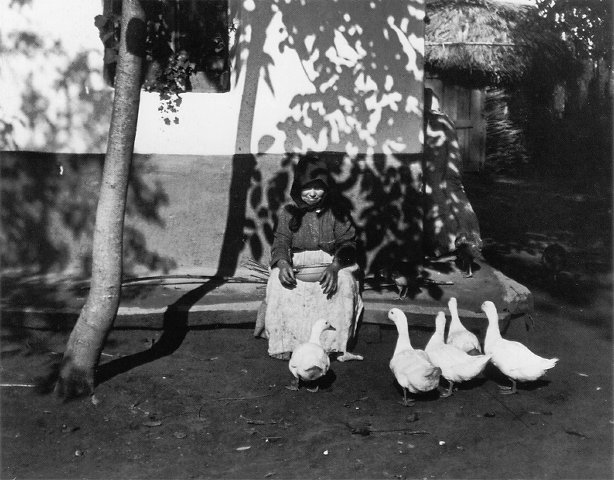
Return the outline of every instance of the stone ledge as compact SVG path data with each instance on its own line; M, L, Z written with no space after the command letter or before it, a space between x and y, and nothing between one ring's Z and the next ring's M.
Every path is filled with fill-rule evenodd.
M532 312L533 300L531 292L525 287L481 261L474 277L469 279L464 278L461 273L447 265L445 269L437 265L427 271L429 278L437 283L421 288L410 298L399 299L395 289L387 287L364 290L363 297L365 308L362 324L392 325L386 314L390 308L399 308L407 315L410 326L433 327L435 314L442 309L448 315L447 302L452 295L457 298L460 317L469 329L481 329L486 327L486 316L479 310L483 300L491 300L497 305L500 321L504 330L512 317ZM187 288L165 283L133 285L125 287L114 328L142 328L159 329L163 328L165 316L187 314L187 323L190 328L209 327L213 325L237 325L254 323L257 310L264 295L263 283L216 283L208 287L206 281ZM46 329L70 329L76 320L86 295L76 295L64 284L55 290L50 285L38 286L28 281L20 292L18 285L3 291L2 313L4 326ZM26 301L38 297L36 293L38 289L46 291L43 304L31 305Z

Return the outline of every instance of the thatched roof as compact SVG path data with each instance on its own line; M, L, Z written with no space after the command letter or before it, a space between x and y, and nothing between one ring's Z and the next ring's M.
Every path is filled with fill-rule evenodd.
M492 0L427 0L425 67L428 72L442 77L453 78L458 82L481 86L506 84L519 82L536 67L548 75L564 75L563 65L568 61L567 49L559 38L537 14L537 9L529 5Z

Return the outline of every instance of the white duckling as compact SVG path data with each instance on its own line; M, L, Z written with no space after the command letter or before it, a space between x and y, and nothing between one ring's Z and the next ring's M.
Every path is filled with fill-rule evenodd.
M480 343L476 335L463 326L463 325L458 314L457 301L455 297L451 297L447 304L451 315L451 319L447 336L446 343L457 347L470 355L480 355L482 351Z
M294 350L289 361L289 369L294 377L292 383L287 388L291 390L298 390L300 385L300 381L315 381L326 374L330 366L330 360L329 356L320 343L320 336L326 330L335 330L327 319L320 319L314 323L312 327L310 337L308 341L297 346ZM308 390L314 392L318 392L318 385L317 387Z
M446 320L444 312L440 311L436 317L436 330L427 344L425 349L430 361L441 369L441 376L445 378L449 383L449 387L441 396L445 398L452 394L454 383L466 381L473 379L483 371L491 357L490 355L485 355L473 356L468 354L455 346L444 343L444 332Z
M407 391L413 394L430 391L436 389L439 384L441 369L432 364L423 350L414 349L411 344L408 331L408 327L406 315L399 308L393 308L388 312L388 317L396 326L398 334L398 338L394 352L389 364L389 366L399 384L402 388L404 397L401 403L405 406L410 406L414 403L413 400L407 398Z
M511 394L516 393L516 382L535 381L556 365L558 358L546 359L535 354L522 343L504 339L500 334L498 314L494 303L486 300L481 307L488 319L488 326L485 339L484 348L486 353L492 355L492 363L513 382L511 387L500 386L503 394Z

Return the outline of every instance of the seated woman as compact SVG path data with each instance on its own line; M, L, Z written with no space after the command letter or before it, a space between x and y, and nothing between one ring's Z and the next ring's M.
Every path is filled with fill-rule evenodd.
M267 285L266 297L259 311L255 335L268 338L268 352L271 357L287 360L296 346L308 340L313 324L320 318L327 318L336 330L323 332L321 339L322 345L327 352L340 354L338 361L362 360L362 356L349 353L347 349L355 334L358 320L363 310L363 305L356 274L358 267L355 263L355 248L356 234L349 213L340 211L340 205L335 200L335 184L329 173L326 164L313 153L300 160L296 168L291 193L293 203L285 206L280 212L271 252L271 271ZM312 282L299 280L295 275L303 266L326 265L319 281Z

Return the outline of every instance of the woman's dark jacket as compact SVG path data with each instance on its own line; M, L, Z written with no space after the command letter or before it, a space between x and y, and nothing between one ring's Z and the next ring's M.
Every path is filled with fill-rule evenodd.
M334 181L331 177L325 163L319 159L302 159L296 167L294 179L290 194L294 203L285 206L280 212L271 251L271 267L275 266L279 260L285 259L292 265L292 253L307 250L322 250L336 257L343 267L355 263L356 232L349 214L340 212L335 201L336 194ZM321 184L325 187L326 195L322 202L314 208L306 204L301 200L301 190L309 184L316 182Z

